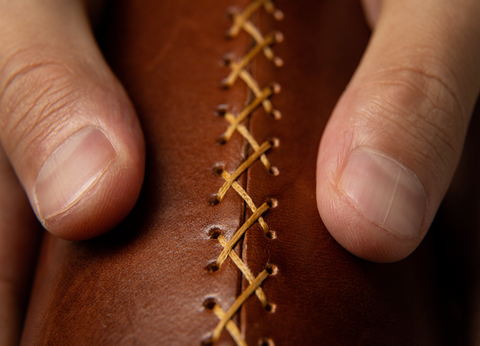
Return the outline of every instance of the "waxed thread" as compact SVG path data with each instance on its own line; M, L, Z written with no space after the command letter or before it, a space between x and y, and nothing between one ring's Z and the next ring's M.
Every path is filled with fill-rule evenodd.
M266 268L255 277L251 271L233 249L237 243L253 224L258 222L266 235L271 231L262 216L271 206L266 202L257 208L252 199L242 187L236 181L245 171L257 161L261 161L269 173L273 168L265 153L275 146L272 141L265 141L260 145L251 134L249 130L242 124L257 107L263 106L267 114L271 114L276 119L280 119L280 113L274 109L269 98L280 90L279 85L274 85L261 89L251 74L245 69L255 58L261 52L278 67L284 63L280 58L276 57L270 46L274 43L282 41L284 37L279 33L273 33L263 36L259 30L249 19L253 14L262 7L277 20L283 19L283 13L275 8L272 0L254 0L240 13L232 13L233 24L226 35L230 37L235 37L243 30L249 34L255 41L255 45L238 62L233 59L229 60L230 73L222 82L223 86L229 88L239 79L243 80L255 97L237 116L224 109L221 114L229 124L228 128L221 138L224 143L228 141L236 131L243 136L254 151L232 174L223 169L220 175L225 181L215 196L216 202L221 202L231 187L241 196L252 213L229 241L223 235L219 235L217 239L223 248L215 264L219 269L227 258L231 259L248 281L249 285L237 298L230 308L225 312L216 302L212 309L219 321L212 334L211 343L217 343L224 328L228 331L238 346L247 346L237 325L232 321L233 316L254 292L265 309L269 304L266 296L261 286L270 274Z

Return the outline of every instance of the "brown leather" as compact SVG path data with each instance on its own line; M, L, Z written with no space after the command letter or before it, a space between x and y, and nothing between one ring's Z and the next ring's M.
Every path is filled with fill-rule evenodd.
M225 180L211 172L218 164L231 174L252 152L237 131L224 146L215 142L227 128L229 122L214 113L218 106L225 103L233 114L238 114L253 96L241 79L228 90L219 89L220 81L228 75L230 68L220 64L223 54L230 53L239 60L251 48L252 40L245 32L228 41L223 36L232 23L224 14L231 4L243 9L249 4L248 0L187 1L119 0L111 3L110 15L100 37L107 59L131 96L143 125L147 144L147 175L139 202L127 220L106 235L91 241L69 243L46 234L21 345L198 345L209 337L219 321L212 311L204 307L204 301L211 297L226 311L249 284L230 258L214 273L205 268L220 255L222 248L217 239L210 239L209 232L217 227L228 240L252 213L232 187L221 202L214 206L208 203L208 198L219 190ZM279 204L262 215L266 222L276 233L276 239L267 238L257 222L250 228L235 249L255 276L272 263L279 271L265 280L261 287L275 310L268 313L254 294L249 298L234 319L248 345L304 345L443 345L446 332L441 320L430 236L410 258L399 263L386 265L365 262L348 253L331 238L318 215L315 199L315 169L317 149L323 129L336 102L349 80L366 46L369 35L359 4L356 0L314 1L275 1L286 17L278 22L262 8L251 18L264 34L276 29L283 33L284 41L273 46L274 53L283 59L283 67L276 67L260 53L248 69L262 88L275 80L281 85L281 92L270 99L283 116L277 121L259 107L245 124L259 144L272 137L278 138L280 145L267 151L267 157L280 172L275 177L258 161L238 180L258 207L269 198L275 198ZM217 345L236 345L229 333L224 330Z

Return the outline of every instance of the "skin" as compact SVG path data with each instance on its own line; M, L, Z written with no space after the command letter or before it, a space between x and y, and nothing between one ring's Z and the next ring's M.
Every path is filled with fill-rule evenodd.
M0 141L0 228L0 346L18 345L26 296L40 232L34 212L51 233L64 239L77 240L92 238L109 230L126 216L137 200L143 180L145 151L143 136L137 117L124 90L103 59L91 32L91 20L99 17L101 1L61 0L0 0ZM317 183L317 202L320 214L330 232L341 245L357 256L377 262L392 262L406 257L418 246L430 225L449 184L458 161L469 121L480 86L480 2L476 0L364 0L366 18L374 29L371 41L356 72L334 111L322 139L318 157ZM342 189L341 177L354 151L364 147L382 152L408 169L421 185L426 196L425 212L417 236L401 236L370 220ZM113 159L89 188L52 218L46 220L36 204L41 198L35 194L36 181L47 159L73 134L90 127L98 128L114 149Z

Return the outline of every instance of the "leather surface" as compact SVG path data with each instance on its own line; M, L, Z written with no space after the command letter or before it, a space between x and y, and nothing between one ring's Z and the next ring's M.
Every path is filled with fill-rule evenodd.
M92 241L66 242L46 234L39 264L21 345L198 345L208 337L218 323L217 317L202 305L205 299L213 297L226 312L248 283L229 258L216 273L207 271L205 266L216 260L222 249L218 241L209 237L209 231L218 227L229 240L251 212L236 192L230 190L220 204L213 206L206 201L223 185L223 179L211 172L220 163L231 174L252 151L237 132L224 146L215 142L229 124L214 113L219 104L228 104L232 113L238 114L252 96L241 80L228 90L219 89L220 82L230 71L219 62L226 52L241 58L251 47L251 38L244 32L232 40L226 40L223 34L232 24L224 14L229 6L246 7L248 0L189 1L121 0L111 3L111 12L100 36L107 59L132 98L142 123L147 143L147 174L139 202L127 220L106 235ZM434 261L443 251L432 251L432 244L440 244L444 240L428 236L414 254L400 263L384 265L365 262L346 252L331 238L318 215L315 199L315 168L318 145L328 117L359 61L370 35L356 0L314 1L275 1L286 17L277 22L262 9L251 19L264 34L274 29L283 33L284 41L272 47L285 64L277 68L260 53L248 69L262 87L275 80L283 89L270 100L283 117L276 121L259 107L246 124L259 143L271 137L279 138L280 145L267 152L267 156L280 173L272 177L258 161L238 180L258 206L269 198L276 198L278 206L267 211L263 218L277 234L277 239L268 239L256 222L235 249L256 276L268 263L276 265L279 271L265 280L262 287L268 299L277 309L267 312L254 294L234 317L248 345L259 345L259 341L269 337L276 345L441 345L449 341L448 319L443 318L445 291L436 286L438 269ZM228 333L224 331L217 345L236 345Z

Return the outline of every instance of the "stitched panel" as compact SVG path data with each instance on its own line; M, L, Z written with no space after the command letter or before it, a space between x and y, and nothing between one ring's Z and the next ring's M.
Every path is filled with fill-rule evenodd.
M219 190L209 200L213 205L217 205L229 196L229 191L233 190L243 198L250 211L247 215L244 223L228 241L219 230L212 235L224 247L215 263L210 263L209 271L217 271L229 258L238 267L249 284L240 294L232 305L225 311L212 299L207 299L203 306L212 310L219 320L210 337L203 341L203 345L211 345L216 344L225 330L229 333L238 346L247 346L242 334L232 319L254 292L267 313L274 310L274 306L270 303L261 287L262 283L275 271L275 267L265 262L265 268L255 275L233 249L253 224L258 223L267 237L273 238L274 234L269 228L262 215L275 205L274 200L267 200L258 207L244 189L235 181L259 160L268 172L273 175L278 174L278 169L272 165L266 155L268 151L276 146L276 141L272 139L267 139L260 145L245 125L256 108L261 107L275 119L280 119L280 113L274 109L269 97L280 91L280 87L275 84L261 88L248 70L248 66L259 54L263 54L277 66L281 66L283 62L280 58L276 57L271 47L274 43L282 41L283 37L280 33L270 33L264 36L251 20L252 16L262 8L269 14L279 20L283 18L283 13L276 9L272 1L268 0L253 0L242 12L233 7L228 11L234 25L227 32L227 38L235 38L243 30L253 38L253 46L244 56L240 58L227 54L224 59L231 71L221 84L223 88L228 89L236 83L243 81L251 91L252 95L251 101L237 114L233 114L229 109L229 105L220 105L217 112L229 123L226 131L218 138L218 144L225 144L237 133L243 137L247 144L247 158L233 172L229 172L222 167L215 167L214 172L222 177L225 181Z

